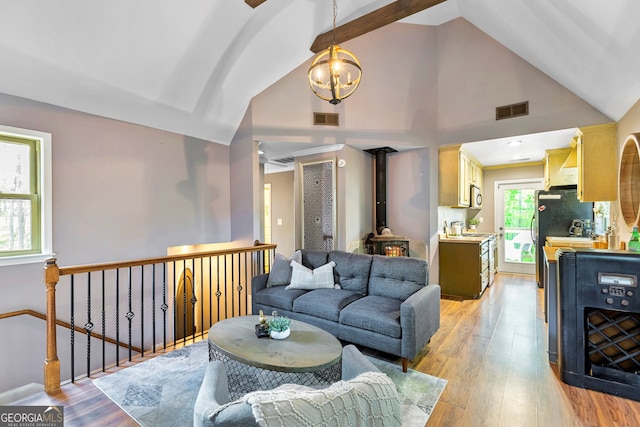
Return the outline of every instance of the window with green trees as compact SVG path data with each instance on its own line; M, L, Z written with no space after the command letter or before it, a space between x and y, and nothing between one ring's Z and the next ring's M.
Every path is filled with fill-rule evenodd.
M0 135L0 257L39 253L41 249L40 216L40 180L38 163L39 159L38 155L40 140Z
M535 189L512 189L504 191L504 205L505 241L507 256L507 260L516 262L531 263L535 263L535 249L531 237L530 226L531 228L531 221L535 211Z

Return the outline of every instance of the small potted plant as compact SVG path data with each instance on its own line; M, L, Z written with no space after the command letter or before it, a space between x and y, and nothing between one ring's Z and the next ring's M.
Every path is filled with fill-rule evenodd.
M478 218L471 218L468 222L470 231L471 230L476 230L477 226L480 222Z
M268 321L270 336L274 339L282 339L286 338L290 335L290 331L291 319L284 316L275 316L270 320Z

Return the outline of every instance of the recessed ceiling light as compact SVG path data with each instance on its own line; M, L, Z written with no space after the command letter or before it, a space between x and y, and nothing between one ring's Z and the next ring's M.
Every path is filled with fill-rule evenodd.
M523 142L520 140L511 140L513 141L509 141L507 144L511 146L518 146Z
M530 158L523 155L517 154L511 157L511 161L520 161L529 160Z

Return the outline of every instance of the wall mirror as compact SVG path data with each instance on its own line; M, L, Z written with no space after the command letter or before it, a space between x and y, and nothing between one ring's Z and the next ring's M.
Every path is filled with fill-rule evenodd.
M623 146L619 167L619 174L618 197L620 204L621 213L626 226L630 229L639 222L640 218L640 133L636 133L628 136Z

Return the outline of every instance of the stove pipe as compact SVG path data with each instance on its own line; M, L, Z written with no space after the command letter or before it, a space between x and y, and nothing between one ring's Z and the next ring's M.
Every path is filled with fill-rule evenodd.
M382 147L380 148L376 148L363 150L375 156L375 201L376 223L376 230L378 234L381 234L383 228L388 227L387 222L387 175L386 171L387 167L387 154L398 151L390 147Z

